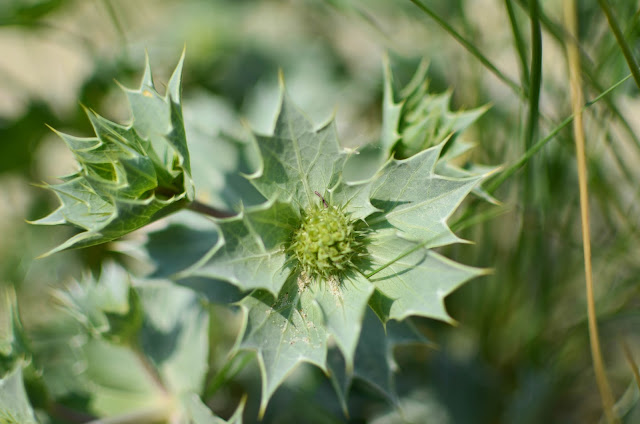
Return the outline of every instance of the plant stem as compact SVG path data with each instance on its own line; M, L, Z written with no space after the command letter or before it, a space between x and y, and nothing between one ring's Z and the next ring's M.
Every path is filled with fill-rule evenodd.
M236 375L254 358L254 353L244 351L235 355L229 360L226 363L223 367L207 385L203 397L205 399L209 399L216 393L218 389L224 385Z
M529 0L529 12L531 36L531 51L528 111L524 141L524 150L530 149L538 135L539 119L540 112L539 108L542 74L542 41L539 17L539 8L537 0ZM530 216L531 209L537 197L534 187L539 180L548 178L544 160L533 159L528 167L524 183L523 194L523 200L526 206L524 216Z
M614 54L614 53L618 51L615 47L619 47L616 40L615 46L610 47L595 67L594 72L597 75L601 74L601 73L604 68L611 60ZM634 29L637 28L638 23L640 20L640 10L637 10L632 18L627 22L626 27L624 31L624 39L627 39L632 36Z
M567 40L567 50L569 65L569 75L571 94L571 102L574 115L573 125L576 148L576 156L578 169L583 246L587 303L589 332L593 364L596 380L608 423L618 422L613 410L614 401L607 378L601 351L598 331L593 290L590 236L590 227L586 162L585 145L585 137L582 116L583 95L581 86L580 69L580 56L577 46L577 13L575 0L565 0L564 15L567 28L571 38Z
M188 204L186 208L196 212L216 218L226 218L236 215L233 213L228 211L222 210L217 209L213 207L200 202L195 200Z

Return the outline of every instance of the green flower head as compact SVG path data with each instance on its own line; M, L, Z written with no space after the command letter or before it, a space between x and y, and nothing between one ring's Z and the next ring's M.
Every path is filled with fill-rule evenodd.
M292 241L288 249L292 258L304 275L327 279L333 276L339 277L347 272L357 270L359 259L366 256L366 224L362 221L354 220L340 208L329 204L322 197L322 205L303 211L300 227L293 234Z

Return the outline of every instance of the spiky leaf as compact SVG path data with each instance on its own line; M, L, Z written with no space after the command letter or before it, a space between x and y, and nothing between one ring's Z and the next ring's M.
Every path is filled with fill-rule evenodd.
M60 201L60 206L49 215L32 223L43 225L70 224L82 231L46 254L52 253L69 248L95 245L116 239L180 208L193 199L194 193L181 107L181 78L184 54L170 79L165 95L161 96L155 89L148 60L140 87L135 90L125 89L132 110L132 123L126 127L110 121L87 109L86 113L95 131L95 137L81 138L57 132L75 156L80 169L73 174L62 178L62 184L45 186L56 194Z
M423 247L422 243L410 242L384 234L380 239L373 243L370 248L371 259L381 270L368 278L377 289L369 303L383 323L390 319L401 320L412 315L424 316L449 322L453 321L446 311L444 299L459 286L474 277L485 274L486 270L461 265Z
M357 379L365 382L382 394L392 402L396 402L397 398L393 382L393 373L397 367L393 357L394 350L397 346L413 344L429 345L430 343L424 336L419 333L409 321L390 321L384 326L370 308L364 317L362 335L359 341L355 357L355 368L352 374L345 372L345 365L343 356L335 349L330 352L328 363L331 381L334 387L345 412L347 412L348 391L353 381Z
M242 306L246 317L242 336L239 347L243 349L255 350L258 354L258 359L263 376L262 389L261 414L264 413L268 400L288 374L302 361L314 364L324 369L327 344L327 332L323 325L317 325L321 320L322 312L318 306L309 301L308 297L303 299L294 280L290 280L283 290L284 292L280 299L275 299L268 292L258 291L241 301Z
M373 184L372 203L383 212L370 219L369 223L378 229L390 224L399 231L401 237L426 243L426 248L453 243L460 241L447 226L446 221L463 199L482 178L474 177L462 179L447 178L436 174L434 168L439 156L442 145L438 145L406 160L392 160L382 168Z
M435 145L442 143L450 134L459 135L487 111L487 107L455 112L449 109L451 95L450 91L438 94L430 94L427 74L428 62L424 60L420 63L411 81L398 93L394 92L392 71L388 59L384 62L384 87L383 120L381 139L382 147L390 152L395 151L398 158L406 158Z
M286 256L284 246L299 222L299 217L289 202L271 202L245 210L237 216L219 221L221 241L186 275L202 276L226 279L244 290L248 289L263 288L275 293L279 292L290 270L285 269Z
M317 192L322 196L332 195L328 200L343 205L349 203L355 216L359 218L367 216L375 210L369 203L367 198L361 196L365 187L351 186L342 181L342 171L348 154L339 144L334 120L315 130L313 125L291 100L288 95L284 93L276 123L273 136L256 135L257 142L262 158L262 167L251 181L266 198L290 199L298 210L304 210L318 203ZM359 201L352 202L353 198Z

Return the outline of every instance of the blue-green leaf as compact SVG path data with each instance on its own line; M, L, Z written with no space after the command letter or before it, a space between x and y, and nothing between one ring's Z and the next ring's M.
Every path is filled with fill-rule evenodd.
M384 323L390 319L402 320L412 315L424 316L449 322L454 322L445 309L444 298L465 282L473 278L487 273L487 270L464 266L448 259L424 247L419 243L411 242L387 235L382 237L371 245L370 252L373 263L380 266L381 270L369 278L376 290L369 304Z
M217 220L221 239L215 247L188 271L180 275L187 276L200 276L225 279L245 290L259 288L264 288L275 294L279 292L290 271L286 266L285 246L299 222L299 215L289 202L272 201L259 206L248 208L235 217Z
M47 216L32 223L43 225L69 224L79 228L81 232L46 254L51 254L68 248L94 245L114 240L164 216L182 207L195 198L181 107L181 79L183 56L169 82L166 94L162 97L154 87L148 60L141 86L135 90L126 89L132 112L132 123L127 126L119 125L100 116L92 110L85 110L95 132L95 137L81 138L57 132L75 156L80 169L75 173L62 179L62 184L44 186L54 191L60 201L60 207Z
M379 171L371 194L373 205L382 210L382 214L369 220L370 225L381 227L391 224L403 239L420 241L427 247L434 247L461 241L451 231L446 222L449 217L466 196L483 177L473 177L461 179L445 178L433 172L443 145L439 145L424 151L408 159L402 160L393 159Z

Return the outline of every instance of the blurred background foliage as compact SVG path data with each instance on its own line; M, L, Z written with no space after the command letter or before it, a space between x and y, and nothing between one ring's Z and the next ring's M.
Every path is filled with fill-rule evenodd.
M184 78L184 109L199 200L220 207L238 207L242 192L245 205L262 201L242 180L229 175L239 169L249 173L254 162L241 144L247 125L259 132L269 132L278 106L277 72L282 69L291 97L319 124L335 114L342 142L354 148L376 141L380 130L382 91L382 56L388 52L398 87L405 85L422 58L428 58L431 93L452 89L451 110L468 109L488 104L492 107L464 135L478 146L459 161L509 166L571 114L560 1L538 1L542 48L540 82L532 77L530 4L524 0L423 1L438 18L453 28L494 67L494 72L412 1L364 0L101 0L3 0L0 7L0 218L0 285L15 288L27 337L31 342L34 367L24 370L28 393L43 422L83 421L69 411L111 413L134 399L102 390L94 380L118 372L113 366L133 359L121 347L88 350L100 356L91 362L77 350L79 334L117 328L118 335L129 334L109 318L121 301L126 313L135 313L135 303L150 305L169 288L145 288L127 301L127 288L110 305L88 303L108 315L95 317L90 330L81 330L67 313L74 300L60 295L61 290L98 277L107 263L122 263L139 275L149 271L137 252L157 223L116 243L34 259L69 236L69 229L31 227L23 220L41 218L57 204L50 194L32 185L74 171L74 163L64 145L44 124L77 136L93 134L79 102L120 123L129 118L125 97L113 81L136 87L148 50L158 87L165 83L184 45L187 49ZM302 367L278 390L267 411L264 422L569 423L596 422L603 411L592 369L587 327L577 174L571 129L561 130L527 165L493 192L500 206L471 197L450 221L460 236L476 243L443 248L445 254L460 263L493 268L493 274L470 282L446 300L450 312L459 324L454 327L424 319L414 321L439 348L402 346L396 349L398 410L373 389L356 381L349 402L350 417L344 416L328 379L317 369ZM608 377L627 422L640 422L637 384L622 345L627 345L632 358L640 359L640 184L640 103L637 86L630 80L586 111L586 127L596 304ZM630 73L598 2L580 2L579 16L584 85L588 101ZM190 316L176 317L170 324L202 329L201 313L210 312L209 355L189 360L210 365L209 377L224 369L227 351L234 342L239 316L227 307L200 304L181 288L178 307L192 304ZM256 363L213 386L205 399L216 413L228 419L245 393L249 394L244 421L256 421L260 384ZM610 1L634 53L640 46L637 3ZM193 213L182 212L175 225L193 224ZM157 362L170 364L183 354L179 349ZM144 325L155 325L154 311L145 311ZM212 239L187 248L204 249L216 242ZM76 293L76 306L91 297ZM538 108L529 101L540 90ZM201 384L178 377L180 384Z

